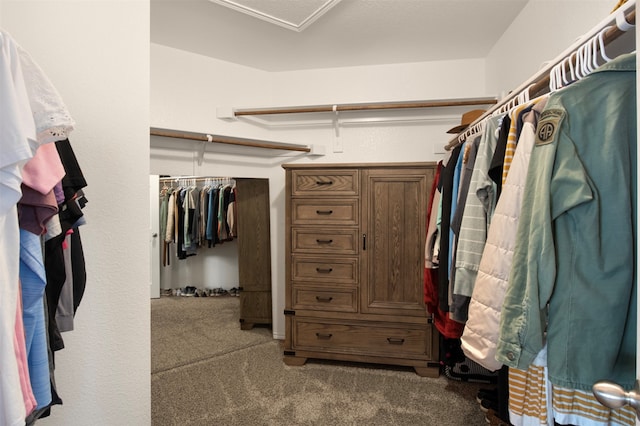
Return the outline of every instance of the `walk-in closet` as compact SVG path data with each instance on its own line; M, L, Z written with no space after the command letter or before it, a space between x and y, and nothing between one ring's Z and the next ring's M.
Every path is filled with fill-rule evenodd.
M268 179L246 178L187 176L154 176L155 188L156 208L150 213L157 222L157 229L152 229L152 268L159 268L159 273L154 277L158 282L152 284L152 298L164 296L197 297L239 297L240 327L250 329L256 324L271 325L271 263L269 191Z
M422 0L208 0L42 1L0 0L0 195L0 224L4 240L0 290L0 426L46 425L51 426L287 425L600 426L637 424L638 369L637 292L637 0L485 0L441 2ZM64 215L83 210L71 239L82 234L83 274L66 274L83 287L81 306L55 304L47 272L34 277L22 265L52 264L56 259L44 250L56 224L36 214L45 228L24 229L19 198L35 180L21 169L44 141L32 124L45 123L56 143L69 132L50 120L58 99L68 110L61 123L73 122L70 140L87 189L35 208ZM29 232L29 250L20 255L16 235ZM62 346L54 326L63 324L63 350L48 351L46 343ZM30 321L35 314L43 319L36 334ZM62 254L75 250L64 240Z

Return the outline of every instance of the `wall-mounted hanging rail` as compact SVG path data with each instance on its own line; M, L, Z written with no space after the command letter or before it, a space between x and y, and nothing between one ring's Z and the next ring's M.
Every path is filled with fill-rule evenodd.
M351 111L364 111L426 108L468 106L491 105L497 103L497 99L493 98L478 98L474 99L448 100L415 101L399 102L365 103L306 106L299 106L268 108L248 109L234 109L233 113L235 117L244 116L281 114L316 113L331 113Z
M602 36L601 41L605 47L635 26L635 0L626 3L592 29L579 40L569 47L557 57L525 82L471 123L467 129L471 129L500 109L506 107L511 103L516 102L513 106L517 105L517 100L524 94L532 98L549 92L550 74L557 65L568 59L575 66L577 52L585 45L593 42L594 38ZM444 147L447 151L461 144L470 133L466 131L459 134ZM595 49L599 51L602 47L598 42Z
M304 145L283 143L253 139L242 138L209 134L183 131L151 127L150 132L151 136L156 136L215 143L267 149L281 150L303 152L307 153L311 152L311 147Z

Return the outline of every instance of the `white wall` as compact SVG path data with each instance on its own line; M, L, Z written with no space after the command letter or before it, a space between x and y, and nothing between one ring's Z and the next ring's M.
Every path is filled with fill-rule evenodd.
M53 407L51 416L37 423L45 425L150 425L149 217L148 210L149 139L148 132L149 100L149 4L147 0L123 1L2 1L0 23L36 60L56 86L77 123L70 140L88 183L86 192L89 203L84 210L88 223L81 228L88 277L86 291L75 318L75 330L64 334L65 348L55 354L57 387L65 405Z
M567 0L563 1L553 0L530 0L522 11L505 32L486 58L487 67L486 72L487 77L486 86L489 92L501 95L515 89L544 67L545 63L552 60L561 54L579 38L607 17L615 5L616 1L590 0L585 1Z
M295 161L338 162L383 162L436 161L443 156L442 148L448 140L445 130L459 123L460 112L470 107L392 113L340 114L339 140L343 146L343 152L333 153L333 145L336 139L330 116L297 116L284 119L227 121L216 117L216 107L247 108L281 106L484 97L484 61L480 60L376 66L277 73L270 73L158 45L151 45L151 125L157 127L301 144L324 145L327 156L313 157L256 150L209 147L203 165L198 165L196 153L202 144L152 137L151 171L158 174L251 177L268 178L270 182L274 337L284 338L284 211L284 173L281 164ZM384 120L375 124L365 120ZM216 257L215 250L208 253Z

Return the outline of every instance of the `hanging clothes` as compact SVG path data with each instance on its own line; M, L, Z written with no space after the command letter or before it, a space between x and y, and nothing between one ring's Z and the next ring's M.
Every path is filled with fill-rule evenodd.
M467 200L464 210L460 230L459 242L456 248L455 280L451 284L453 297L451 310L453 319L464 323L467 319L468 305L473 289L478 267L486 239L486 235L496 203L496 184L489 178L487 173L496 147L498 136L497 132L501 124L502 116L496 116L488 119L480 142L469 189L471 195Z
M628 406L616 411L599 406L590 391L594 381L605 379L617 382L627 389L632 389L635 381L636 331L636 292L635 267L637 164L635 73L635 54L628 54L602 66L587 77L551 95L539 121L527 178L509 283L502 309L499 340L496 358L511 367L526 370L533 364L546 343L548 380L551 384L553 418L559 423L580 425L635 424Z
M54 386L52 354L47 341L47 329L50 324L48 309L56 313L57 305L47 306L45 294L49 286L42 248L43 243L64 233L63 214L67 207L58 201L62 194L61 182L67 172L63 159L57 149L57 142L66 138L73 129L75 124L56 89L30 55L5 32L0 31L0 110L3 125L0 132L0 231L3 235L0 246L0 298L2 305L0 320L0 369L2 376L0 383L0 423L10 425L29 424L48 410L51 405L61 403Z
M162 178L185 183L176 188L163 188L160 194L160 233L164 236L163 259L163 266L170 265L171 247L175 242L177 258L183 260L190 256L197 255L199 250L207 247L211 248L226 241L230 241L237 237L235 222L236 212L236 193L235 182L231 179L205 178ZM204 182L204 186L198 186L198 182Z
M535 129L538 117L546 104L546 97L537 101L536 107L526 115L525 124L514 155L505 160L509 162L511 170L506 179L491 222L481 259L469 307L469 316L462 337L462 348L467 356L484 367L492 371L500 369L503 365L495 359L496 349L499 333L500 313L506 289L508 285L508 276L511 269L513 250L523 194L524 183L528 171L530 154L535 140ZM519 107L510 112L508 121L510 124L509 139L516 140L516 124L523 107Z
M438 295L439 254L438 225L439 212L441 204L440 199L441 194L438 188L441 175L441 171L443 167L442 162L439 162L437 167L436 172L431 190L430 201L428 212L428 229L426 241L425 252L424 291L424 298L427 311L433 316L434 324L437 329L445 338L452 339L457 338L462 334L463 325L450 319L448 311L443 311L440 307Z

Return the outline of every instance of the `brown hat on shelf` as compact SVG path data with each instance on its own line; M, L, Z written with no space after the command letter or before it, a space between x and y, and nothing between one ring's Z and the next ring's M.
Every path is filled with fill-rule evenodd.
M473 110L467 112L462 115L461 120L461 124L447 131L447 133L459 133L466 129L470 124L478 118L487 111L483 110Z

